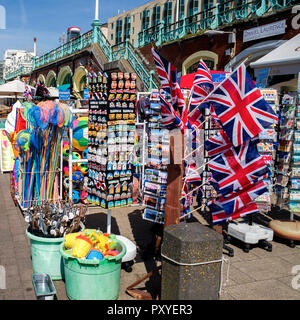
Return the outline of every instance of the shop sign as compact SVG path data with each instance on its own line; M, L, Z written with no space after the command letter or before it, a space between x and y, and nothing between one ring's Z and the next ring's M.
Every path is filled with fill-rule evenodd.
M70 90L66 89L68 90L61 90L60 88L59 93L59 100L70 100Z
M244 30L243 38L243 42L246 42L258 39L269 37L276 35L283 34L285 33L286 25L286 20L282 20L277 22L276 22L257 27L246 30Z

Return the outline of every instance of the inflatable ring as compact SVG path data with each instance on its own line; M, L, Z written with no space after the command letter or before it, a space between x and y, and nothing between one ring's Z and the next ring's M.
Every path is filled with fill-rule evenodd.
M82 159L81 155L77 152L73 152L73 159L76 160L81 160Z

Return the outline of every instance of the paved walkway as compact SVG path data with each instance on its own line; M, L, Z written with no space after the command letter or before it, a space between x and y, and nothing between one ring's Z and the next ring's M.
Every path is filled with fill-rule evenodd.
M224 283L221 298L223 300L238 300L251 299L262 300L266 299L275 300L300 300L300 290L293 289L291 283L293 278L292 269L295 265L300 265L300 248L290 248L284 243L273 241L273 251L270 253L258 247L253 248L249 253L244 253L238 242L229 245L235 250L235 255L232 259L225 255L230 262L229 279L226 283L227 264L224 265L223 275ZM36 299L31 280L32 270L29 241L25 234L26 224L19 208L14 205L9 192L9 175L0 175L0 265L4 266L6 271L6 290L0 290L0 300L29 300ZM151 240L151 224L141 218L141 212L138 207L112 211L112 232L123 235L136 243L139 251L143 251ZM160 264L151 257L144 261L138 254L131 274L121 270L121 277L120 300L133 300L125 292L127 287ZM98 227L102 230L106 230L106 214L93 209L87 217L87 227L91 228ZM58 300L67 300L64 281L54 281ZM160 281L147 281L139 286L154 292L160 289L154 287ZM194 214L195 218L202 223L206 223L199 214Z

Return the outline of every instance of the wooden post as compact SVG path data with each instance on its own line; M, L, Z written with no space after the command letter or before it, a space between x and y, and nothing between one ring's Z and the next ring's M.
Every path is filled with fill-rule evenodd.
M183 168L184 136L180 130L175 130L171 132L170 141L170 162L168 166L168 173L167 186L166 199L164 224L164 228L174 224L179 224L180 213L181 209L181 202L182 188Z

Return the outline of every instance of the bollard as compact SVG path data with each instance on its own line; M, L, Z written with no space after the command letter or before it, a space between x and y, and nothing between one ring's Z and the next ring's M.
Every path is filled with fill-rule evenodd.
M218 300L220 288L223 245L223 238L220 234L209 228L198 223L188 223L186 224L172 225L165 228L162 246L162 269L161 300Z

